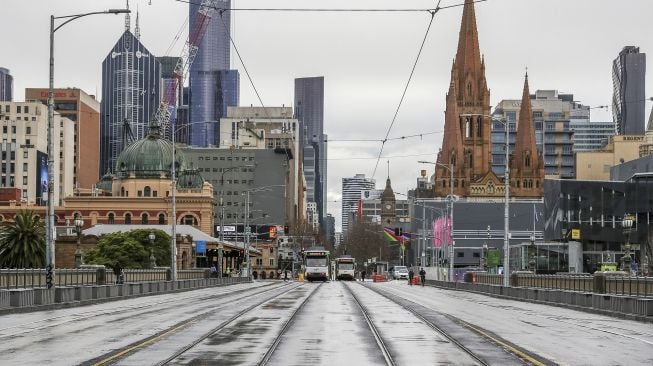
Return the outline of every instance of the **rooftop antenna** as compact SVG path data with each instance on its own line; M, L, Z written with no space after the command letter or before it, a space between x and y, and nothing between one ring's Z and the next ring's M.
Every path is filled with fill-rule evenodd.
M139 21L139 17L138 2L137 5L136 19L135 26L135 37L140 40L140 30Z
M131 20L130 19L130 14L128 11L125 15L125 32L129 31L130 29ZM129 0L126 0L126 9L129 9Z

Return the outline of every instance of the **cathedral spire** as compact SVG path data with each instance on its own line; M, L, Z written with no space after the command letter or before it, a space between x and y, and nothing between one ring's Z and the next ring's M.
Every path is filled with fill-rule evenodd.
M470 72L478 72L481 68L481 59L477 28L476 23L474 4L474 0L465 0L465 2L459 35L458 49L456 55L456 65L461 77Z

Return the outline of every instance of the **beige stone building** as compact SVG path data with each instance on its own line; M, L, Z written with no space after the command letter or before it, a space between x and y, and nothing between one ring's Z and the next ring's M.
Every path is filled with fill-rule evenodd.
M610 168L616 165L636 159L640 157L640 146L646 143L645 136L641 135L618 135L612 137L606 146L602 149L597 151L579 152L575 154L576 180L610 180Z
M47 107L39 102L0 102L0 128L1 135L0 156L0 187L13 187L21 189L21 200L34 205L44 205L47 200L48 169L47 140L48 127L47 114ZM73 193L74 165L74 123L67 118L63 118L56 112L54 119L54 200L56 204L61 204L63 198Z

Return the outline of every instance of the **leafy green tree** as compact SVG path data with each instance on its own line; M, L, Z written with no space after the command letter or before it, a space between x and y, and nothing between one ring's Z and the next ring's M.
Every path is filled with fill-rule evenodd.
M137 229L126 232L120 232L102 235L99 239L97 246L85 255L85 262L89 264L100 264L112 268L119 264L123 268L140 269L149 267L150 247L149 234L154 233L156 238L152 247L152 251L156 260L157 266L170 266L170 236L161 230Z
M4 222L0 228L0 268L45 268L45 255L46 251L44 222L32 211L21 211L17 213L13 222Z

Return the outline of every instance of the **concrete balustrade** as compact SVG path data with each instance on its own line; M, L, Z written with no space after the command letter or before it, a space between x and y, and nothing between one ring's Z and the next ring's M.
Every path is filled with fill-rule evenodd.
M14 309L23 309L27 308L44 309L50 306L61 306L61 304L87 304L102 301L115 300L128 297L149 295L161 293L181 291L208 287L250 282L247 278L198 278L175 281L161 281L136 283L57 287L51 289L41 288L35 288L0 290L0 313L10 312Z

